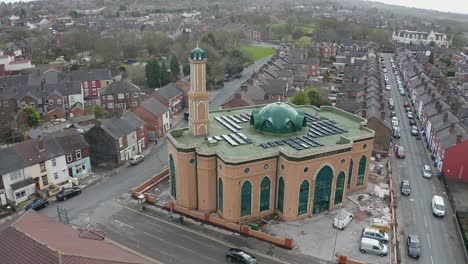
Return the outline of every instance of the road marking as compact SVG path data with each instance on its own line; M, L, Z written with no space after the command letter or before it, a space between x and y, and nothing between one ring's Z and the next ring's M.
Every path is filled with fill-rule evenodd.
M164 242L166 241L161 238L146 232L145 230L144 234L145 234L152 237L161 241L165 241Z
M422 199L421 201L421 205L424 210L424 205Z
M426 233L427 235L429 248L431 248L430 237L429 238L429 233Z
M433 258L431 254L431 263L433 264L434 262L433 263Z
M121 225L123 225L133 229L134 227L131 226L118 220L115 219L113 220Z
M425 215L424 216L424 222L426 227L427 227L427 223Z
M200 236L231 248L234 247L238 247L238 246L215 238L193 230L167 221L161 219L147 214L145 214L139 211L121 204L117 203L120 206L136 213L153 219L159 222L161 222L186 231ZM260 252L249 248L246 248L248 251L260 256L274 261L280 263L288 264L289 263L297 264L299 263L288 261L284 261L280 259L275 258Z

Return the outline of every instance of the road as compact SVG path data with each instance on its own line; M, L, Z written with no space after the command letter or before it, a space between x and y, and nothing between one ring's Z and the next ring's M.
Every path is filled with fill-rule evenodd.
M241 85L256 71L266 63L267 63L272 56L269 56L258 61L243 70L241 78L235 78L229 81L224 83L224 87L219 90L215 96L211 99L210 104L210 111L219 110L222 104L226 102L235 92L239 90Z
M453 213L449 205L447 197L443 191L441 183L435 175L430 179L422 178L422 169L424 164L431 164L426 155L423 143L423 140L418 140L410 134L410 129L409 120L403 107L404 101L410 101L407 95L403 96L399 94L398 88L395 76L392 70L388 55L386 53L384 56L388 72L391 88L390 93L395 103L395 110L400 124L401 138L396 141L396 144L404 146L406 156L405 159L396 159L395 154L393 161L394 187L399 188L401 180L405 179L409 180L411 188L411 196L406 196L400 195L399 190L395 192L397 196L397 217L402 263L425 263L429 264L466 263L461 246L453 220ZM421 258L417 260L408 257L407 252L406 239L408 234L417 234L421 242ZM444 218L438 218L432 215L431 200L434 194L443 195L446 206L446 214ZM420 130L420 125L418 121L418 127Z

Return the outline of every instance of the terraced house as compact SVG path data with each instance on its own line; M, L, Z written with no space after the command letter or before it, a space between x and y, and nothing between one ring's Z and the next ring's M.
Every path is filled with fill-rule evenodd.
M189 106L190 116L188 128L171 131L168 135L168 146L171 192L178 207L209 213L216 213L225 220L238 223L274 214L278 214L284 220L297 220L341 207L348 192L367 188L368 170L373 146L374 132L366 127L367 120L333 107L296 106L279 102L268 104L217 111L208 113L208 97L204 81L206 60L204 51L198 48L191 52L190 58L191 70L191 90L189 94Z

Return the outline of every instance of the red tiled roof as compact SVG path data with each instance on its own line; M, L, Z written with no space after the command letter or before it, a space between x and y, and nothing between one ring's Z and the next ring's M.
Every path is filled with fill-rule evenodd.
M15 64L29 63L31 61L27 60L16 60L18 61L13 61L9 63L10 65Z
M9 57L9 55L8 55L4 54L6 55L0 56L0 59L5 59Z
M20 264L24 263L47 264L59 263L58 258L58 252L60 252L62 257L61 263L66 264L92 264L151 263L146 259L124 250L106 241L81 238L79 235L79 231L40 214L34 211L28 211L14 223L9 227L0 232L0 263L16 263Z

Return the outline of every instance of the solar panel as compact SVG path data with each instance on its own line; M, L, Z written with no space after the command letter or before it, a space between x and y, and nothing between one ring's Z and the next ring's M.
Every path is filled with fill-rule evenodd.
M229 134L229 136L240 144L245 144L248 142L246 142L241 138L235 134Z
M239 130L242 128L233 120L228 116L221 116L222 120L223 119L233 127Z
M285 143L281 140L277 141L274 142L280 146L284 145Z
M324 136L324 135L313 128L311 127L309 130L310 132L314 134L318 137L320 137Z
M228 123L226 122L222 119L218 117L215 117L215 120L222 124L224 126L228 129L235 133L239 131Z
M235 116L234 115L232 116L227 116L229 117L237 123L241 123L242 121Z
M336 134L336 132L320 124L316 124L317 127L323 131L328 133L330 135Z
M324 135L328 135L327 136L331 134L329 133L326 131L325 131L317 125L315 124L314 123L313 128L314 130Z
M222 135L222 136L230 145L234 146L238 146L239 144L232 139L227 135Z
M265 150L265 148L269 148L270 146L269 145L265 143L261 143L260 146L262 146Z
M240 114L241 116L249 120L250 120L250 115L248 114L242 113L244 114Z
M248 144L252 143L252 140L249 138L244 134L239 132L239 133L236 134L243 139L248 143L250 143Z
M272 147L275 147L279 145L274 142L269 142L266 144L268 144Z
M249 120L250 119L245 118L240 115L237 115L236 117L243 122L248 122Z
M215 139L219 141L220 141L223 139L219 136L214 136Z

